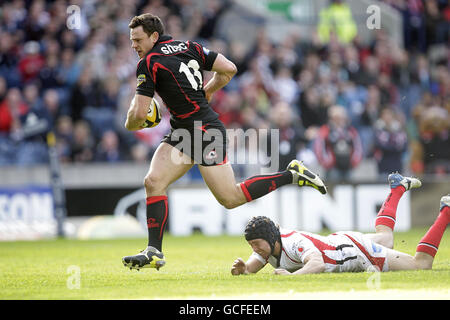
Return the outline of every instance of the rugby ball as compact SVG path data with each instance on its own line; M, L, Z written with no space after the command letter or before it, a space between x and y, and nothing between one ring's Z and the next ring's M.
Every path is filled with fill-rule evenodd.
M153 98L151 103L146 117L146 121L144 123L143 127L146 128L151 128L157 126L160 122L162 117L161 114L161 110L159 104L156 99Z

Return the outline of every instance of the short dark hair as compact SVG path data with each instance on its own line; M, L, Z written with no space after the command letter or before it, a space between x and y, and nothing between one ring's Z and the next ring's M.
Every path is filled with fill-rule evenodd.
M139 26L142 26L144 31L149 36L155 32L159 32L158 33L160 37L164 32L164 26L160 18L159 17L149 13L146 13L141 15L133 17L131 21L128 25L130 29L133 29Z

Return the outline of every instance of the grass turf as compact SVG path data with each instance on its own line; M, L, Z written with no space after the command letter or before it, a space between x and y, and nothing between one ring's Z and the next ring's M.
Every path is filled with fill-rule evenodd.
M231 276L230 271L231 263L238 257L242 257L245 261L251 252L243 237L208 237L198 234L188 237L179 237L165 236L164 249L167 265L158 271L154 269L130 270L123 267L120 257L136 253L146 245L146 239L81 241L73 240L58 240L27 242L0 242L0 299L134 299L260 299L277 299L320 298L323 292L328 292L327 299L347 298L344 293L353 293L352 297L392 299L408 298L408 292L417 292L413 299L450 299L450 234L446 233L443 238L432 270L390 272L386 273L358 273L322 274L299 276L274 276L272 266L267 266L257 274L237 277ZM396 233L394 249L414 255L416 246L427 229L415 229L405 233ZM76 288L76 273L79 269L80 288Z

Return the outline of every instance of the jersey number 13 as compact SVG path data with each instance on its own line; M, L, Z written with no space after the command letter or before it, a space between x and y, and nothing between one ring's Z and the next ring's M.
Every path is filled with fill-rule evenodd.
M183 62L181 62L179 70L180 73L184 73L186 76L189 82L194 90L198 90L202 88L203 79L202 78L202 73L198 70L200 70L200 66L196 60L190 60L187 65ZM192 68L193 72L191 70Z

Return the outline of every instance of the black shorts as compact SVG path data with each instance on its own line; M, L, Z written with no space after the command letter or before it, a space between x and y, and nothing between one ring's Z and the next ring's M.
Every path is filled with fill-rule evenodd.
M227 163L227 139L226 130L223 124L219 119L205 123L198 121L194 122L194 126L189 128L172 128L169 134L166 135L161 142L168 143L190 157L196 164L207 166L213 166Z

